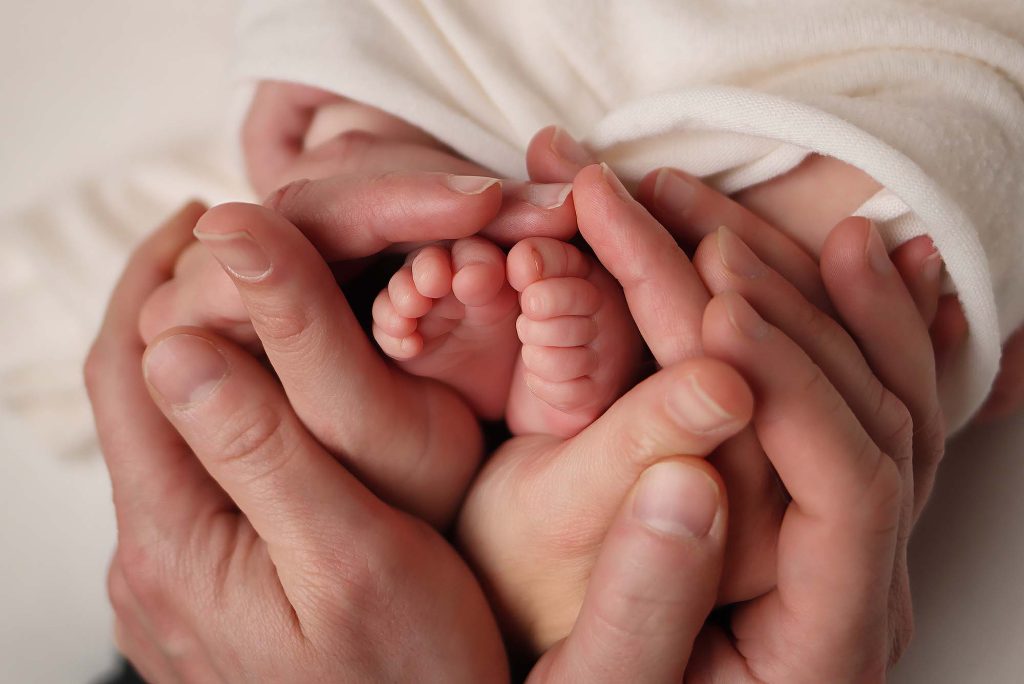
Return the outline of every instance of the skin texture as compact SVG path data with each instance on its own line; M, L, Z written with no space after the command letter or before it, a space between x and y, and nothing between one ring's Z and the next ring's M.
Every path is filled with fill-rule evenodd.
M470 572L442 538L427 525L383 504L320 447L303 427L270 375L251 356L217 336L192 328L168 332L142 357L145 348L134 329L138 309L148 292L168 277L175 255L187 241L203 209L191 204L137 250L113 296L106 320L86 364L86 379L113 485L120 540L109 573L109 591L118 619L116 634L120 646L150 681L283 680L321 681L342 672L355 679L407 678L414 673L462 682L504 677L504 660L494 621ZM419 571L413 579L401 568L414 557ZM376 652L380 643L401 643L395 651ZM446 629L420 629L426 619ZM390 612L379 609L385 590Z
M115 630L119 647L148 681L380 681L384 680L499 681L507 677L506 661L494 620L470 571L434 529L378 500L316 442L291 408L281 388L255 359L225 339L194 327L169 330L146 349L136 330L137 312L150 292L171 276L173 264L204 211L194 203L173 216L134 253L115 292L84 371L113 488L120 540L109 571L109 593L117 618ZM706 616L725 546L725 499L713 471L700 461L678 459L662 464L642 481L612 522L608 551L586 594L595 614L580 619L576 631L533 677L538 681L569 678L611 682L625 663L640 681L660 681L666 671L680 671L686 660L675 641L646 639L646 628L656 625L667 634L695 634ZM683 571L694 580L678 590L679 601L638 602L652 581ZM380 431L351 416L343 427L356 442L373 438L383 454L390 446ZM307 296L276 283L245 300L254 309L267 299ZM749 392L734 373L708 362L715 373L750 406ZM253 234L281 226L255 206L248 225ZM277 266L296 269L316 263L297 250ZM619 412L623 420L643 423L648 407L634 405ZM323 315L331 285L322 285L308 306ZM335 329L332 344L351 345L362 331ZM394 404L383 402L375 409L392 420L402 419ZM595 639L608 632L619 636L616 644L595 650ZM629 608L612 615L603 606ZM281 363L281 377L296 370Z
M268 372L232 343L200 329L172 329L145 350L133 324L143 300L169 273L203 208L191 204L136 251L116 291L86 367L86 377L114 490L120 538L108 579L119 645L148 681L301 679L499 681L507 675L494 624L471 575L434 530L378 500L321 448L303 427ZM734 645L712 626L705 627L723 560L728 519L723 483L705 461L671 456L643 469L612 518L574 627L531 672L530 681L678 681L684 674L691 681L866 681L882 677L886 587L903 490L896 461L862 447L856 420L826 381L779 384L767 373L756 418L778 430L770 411L795 412L793 446L822 447L816 460L787 447L774 462L793 497L783 530L788 541L780 556L780 590L733 613ZM601 429L588 454L598 464L619 464L644 434L648 446L701 454L743 426L753 407L750 389L728 365L698 358L661 371L625 397L587 431ZM777 330L755 340L735 326L736 308L756 316L737 294L714 299L706 315L705 344L732 354L740 365L769 356L796 374L821 374L792 341ZM713 397L732 418L707 411L706 397ZM355 434L367 428L357 419L346 426Z
M607 435L587 430L565 443L535 443L512 440L489 460L472 490L460 518L460 536L506 622L514 625L513 634L537 650L548 647L570 628L578 607L581 587L605 531L604 523L614 509L603 505L621 495L621 483L630 481L629 464L658 456L648 435L636 445L626 437L626 451L637 454L615 462L621 474L612 477L613 466L594 464L592 440L609 439ZM630 307L651 350L672 350L677 316L660 314L679 311L688 304L689 294L673 288L656 288L655 283L683 281L682 269L693 268L688 261L665 256L664 230L596 166L585 169L574 180L581 229L602 262L623 284ZM882 436L910 427L902 402L885 392L886 402L877 403L882 387L850 340L843 347L852 353L841 365L862 377L850 399L878 408ZM756 522L775 505L786 511L787 501L769 489L760 489L739 478L736 489L760 494L749 509ZM908 634L905 596L893 593L892 622L901 642ZM762 555L747 551L763 572L774 579L779 567L774 553ZM886 585L904 586L905 568L891 571ZM911 308L910 324L924 325L906 292L903 299ZM786 332L799 338L806 323L802 318L798 326ZM736 469L734 476L756 477L756 471ZM680 361L661 363L668 373ZM885 658L895 652L897 647L887 643ZM886 284L902 286L897 276ZM785 424L773 423L775 430L787 429ZM706 327L703 315L697 334ZM865 324L864 333L878 334ZM666 451L684 449L685 445L676 445ZM855 275L843 270L848 281ZM927 335L920 342L928 349ZM764 446L764 434L756 435ZM903 455L907 448L898 440ZM538 513L538 502L546 502Z
M657 256L645 261L632 235L609 245L607 251L627 255L621 270L612 274L633 280L637 301L654 301L651 325L669 325L673 333L653 351L661 364L696 353L701 347L695 333L703 309L694 304L707 296L694 284L698 279L670 238L695 251L700 241L723 225L748 243L752 250L822 312L835 316L831 296L845 302L850 296L840 288L826 288L827 268L820 272L815 260L785 233L741 205L679 170L664 169L652 172L639 183L638 199L668 231L648 230ZM784 501L755 437L749 431L732 440L711 457L733 493L742 492L744 497L733 496L730 550L720 599L727 603L758 595L772 584L770 557L775 551L775 532ZM936 345L936 371L941 371L943 361L963 342L965 330L955 323L962 315L954 299L939 299L939 272L927 266L935 252L928 239L919 239L902 246L891 257L904 280L925 325L931 325ZM899 398L917 410L912 417L919 436L915 463L922 462L915 510L920 511L926 500L935 466L943 451L942 424L935 404L920 398L935 382L927 381L917 387L902 380L900 390L911 393ZM550 181L578 172L589 153L563 131L551 127L536 134L527 153L528 166L535 179ZM647 274L671 269L677 273L670 289L653 287ZM634 211L613 215L617 222L634 215L639 225L652 226L650 219ZM577 208L599 218L607 215L607 205ZM858 171L845 167L854 174L849 185L858 192L866 189ZM884 324L871 334L884 341L892 333ZM784 177L771 183L782 193L790 179ZM890 306L888 300L877 309L886 312ZM892 318L904 315L896 305ZM828 172L836 180L834 163ZM643 331L644 319L636 318Z
M936 311L937 321L947 320L943 318L943 312L944 310L941 304L937 307L933 304L929 305L927 299L928 298L920 293L928 291L926 287L917 289L911 287L911 293L914 301L917 305L918 310L922 312L922 317L927 318L929 314L928 313L929 308ZM908 269L912 272L915 267L915 264L920 271L922 268L921 264L923 263L921 260L909 259L905 265L900 259L896 258L895 260L900 273L904 275L904 278L906 278L907 270ZM365 141L358 140L350 141L357 143L353 147L360 145ZM948 329L955 329L955 325L950 324ZM705 345L702 339L700 342L701 346ZM762 255L766 262L768 261L768 258ZM918 275L923 275L923 270L922 272ZM310 202L310 206L314 205ZM950 336L953 337L955 340L955 336ZM535 148L531 148L532 151ZM734 491L731 488L730 491ZM594 574L600 574L599 572ZM900 630L894 630L898 632ZM753 247L755 245L750 245ZM755 248L755 253L757 250ZM952 316L950 319L952 320ZM891 605L890 610L891 612ZM915 462L916 465L916 459Z
M547 434L569 438L591 423L631 384L641 360L641 344L617 282L573 245L549 238L528 238L516 244L507 256L491 242L475 237L457 240L449 247L434 244L411 254L373 304L374 336L383 351L412 375L436 379L459 391L476 414L487 420L505 419L513 434Z

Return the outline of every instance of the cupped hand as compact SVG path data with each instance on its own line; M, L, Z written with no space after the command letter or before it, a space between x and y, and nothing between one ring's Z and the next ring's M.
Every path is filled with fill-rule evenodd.
M426 679L440 681L499 681L506 676L506 660L496 625L473 575L446 542L429 526L382 503L319 445L292 411L281 388L254 358L220 337L194 328L168 331L146 350L135 329L138 310L147 295L167 277L178 251L187 243L203 208L193 205L177 215L135 253L114 295L85 371L103 451L111 474L120 535L109 576L109 593L116 612L118 645L149 681L321 681L340 677L358 681ZM356 415L345 421L354 433L364 429Z
M587 574L607 519L608 493L625 469L609 468L600 456L577 454L575 439L560 446L512 443L503 449L516 457L492 459L475 485L459 523L468 548L482 549L474 556L513 626L532 647L541 649L566 631L579 605L581 578ZM582 231L607 269L622 281L635 318L659 361L683 358L702 346L699 302L708 301L702 280L669 234L627 194L614 178L594 167L574 180ZM769 581L759 595L775 586L777 529L788 504L768 461L763 461L756 437L733 452L722 471L733 500L742 497L743 506L733 508L733 526L744 524L750 547L741 549L750 563L743 569ZM865 260L836 256L829 289L841 293L838 302L858 336L871 337L881 326L862 302L897 302L896 311L909 306L906 326L925 326L898 276L888 278L882 287L862 288L865 277ZM864 374L851 400L862 405L885 398L877 407L880 417L868 425L887 449L911 425L902 403L884 389L849 338L840 349L852 353L842 361L848 375ZM904 567L891 574L893 606L894 643L905 643L909 630ZM845 229L829 253L848 256L847 243L860 240L854 248L864 255L864 238ZM820 320L807 317L791 323L787 335L801 339ZM909 338L920 342L921 349L908 347L908 355L931 359L926 335ZM928 391L935 406L934 380L916 391L926 393L919 406L929 415ZM901 382L924 367L917 361L899 370ZM486 540L494 536L515 541L486 548ZM629 464L635 445L617 460ZM550 503L533 493L536 489L552 495ZM525 559L517 564L498 561L500 557ZM590 467L572 465L589 456ZM527 502L542 510L529 515ZM873 346L868 353L881 354L880 344ZM731 580L741 585L744 579L739 573ZM884 372L897 372L891 363Z
M325 258L350 264L401 243L471 235L489 226L505 226L500 230L561 231L575 219L571 209L544 210L524 202L510 202L494 179L433 172L340 174L318 181L298 181L273 194L265 207L233 203L212 209L195 230L200 241L187 248L175 263L175 277L160 285L144 304L139 321L144 340L151 341L163 330L180 324L205 328L267 355L279 375L295 410L309 430L367 485L390 502L441 527L449 523L482 454L482 441L476 419L460 397L439 383L407 375L386 362L367 339ZM338 429L339 416L361 415L368 428L391 436L386 452L401 455L383 459L350 434ZM367 411L366 405L385 406L386 410Z
M210 220L200 205L190 205L173 217L135 252L116 290L86 366L86 379L113 488L120 541L109 571L109 592L115 611L117 645L148 681L503 681L508 666L494 619L470 571L434 529L380 501L322 448L300 422L277 383L257 361L228 340L195 328L180 328L163 333L146 349L134 326L142 302L166 278L197 222ZM646 472L611 523L604 549L588 584L585 606L569 638L550 651L530 677L534 681L662 681L679 678L689 658L688 650L712 604L725 548L726 499L714 471L699 460L677 458L658 464ZM348 415L340 429L377 438L372 447L383 453L392 444L357 415ZM681 405L674 416L682 422L706 419L702 405ZM276 282L277 301L309 294ZM743 392L732 373L724 372L725 391ZM650 394L651 408L659 411L665 398ZM361 381L363 368L353 367L348 380ZM260 223L260 209L251 207L248 218ZM328 292L334 283L305 283ZM289 256L302 265L301 248ZM285 269L293 265L285 258L274 263ZM672 582L683 573L690 582Z

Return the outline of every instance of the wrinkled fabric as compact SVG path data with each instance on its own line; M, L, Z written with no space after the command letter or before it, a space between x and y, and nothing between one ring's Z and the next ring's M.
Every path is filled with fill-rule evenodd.
M461 153L505 176L525 176L524 153L530 137L543 126L559 124L581 139L629 182L660 166L679 166L729 194L786 173L812 152L836 157L867 172L885 187L857 212L876 220L890 248L922 233L931 236L943 256L951 282L963 303L972 330L966 349L949 370L941 392L951 427L960 427L984 400L998 368L1001 343L1024 319L1024 190L1024 8L1018 0L804 0L685 2L678 0L518 0L509 3L466 0L246 0L239 27L238 73L241 78L286 80L320 87L384 109L421 127Z

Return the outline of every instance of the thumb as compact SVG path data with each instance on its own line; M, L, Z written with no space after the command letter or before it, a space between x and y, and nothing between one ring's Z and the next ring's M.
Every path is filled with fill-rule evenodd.
M569 636L545 654L534 673L534 679L556 681L616 682L621 681L650 682L681 681L696 638L714 605L723 562L727 521L725 494L716 473L706 462L696 459L665 460L646 470L614 520L594 568L577 622Z
M697 358L684 361L662 370L645 380L617 401L604 415L563 446L563 451L552 467L568 469L565 475L577 483L570 495L577 500L619 502L644 470L658 461L679 456L705 456L747 426L753 411L753 396L746 382L731 366L713 359Z

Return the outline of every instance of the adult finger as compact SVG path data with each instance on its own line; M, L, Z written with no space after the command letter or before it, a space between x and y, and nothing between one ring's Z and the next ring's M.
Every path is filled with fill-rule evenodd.
M761 316L795 342L822 371L850 407L854 414L879 446L892 454L902 450L911 436L912 428L898 400L875 376L854 340L835 320L807 301L791 283L762 262L742 240L729 229L723 227L702 241L694 260L694 264L711 293L736 292L745 298Z
M138 332L138 316L144 301L158 286L169 278L179 251L190 242L193 227L204 209L199 203L190 203L173 216L136 249L112 295L100 332L92 347L85 365L85 382L93 409L100 446L110 473L120 538L123 545L142 545L172 539L186 527L185 521L222 502L222 498L179 437L149 398L140 369L144 346Z
M610 407L604 415L580 433L567 449L572 455L563 456L567 467L577 467L583 463L572 463L575 457L588 459L605 484L614 482L609 473L622 473L621 482L633 482L639 470L663 458L680 454L704 456L746 426L753 409L753 400L745 382L732 368L710 359L700 358L681 362L647 379Z
M694 641L714 605L723 561L727 512L723 488L712 468L704 462L692 460L666 460L647 469L611 525L590 578L580 614L569 637L545 654L530 680L606 682L681 682Z
M852 218L840 223L828 237L822 252L822 275L831 297L845 324L855 337L880 381L906 405L913 420L914 520L919 514L933 486L935 473L945 448L945 424L938 397L935 363L928 331L899 273L894 266L876 229L868 219Z
M687 456L703 457L744 428L753 409L753 400L745 381L728 365L706 358L687 360L657 372L629 391L592 424L567 442L546 436L524 437L509 441L485 466L460 513L459 535L463 548L485 577L504 578L517 567L527 576L511 583L498 580L492 583L493 601L506 618L509 633L538 651L545 651L568 634L577 615L587 570L595 558L618 508L642 473L657 462ZM510 515L505 507L493 502L506 502L526 515ZM530 591L523 595L522 581L530 582ZM541 509L533 504L543 500Z
M709 352L737 367L750 381L759 401L753 420L762 444L793 500L785 518L779 541L778 590L735 611L731 627L738 641L755 638L782 656L791 654L794 642L806 645L794 669L828 681L861 681L864 672L846 673L848 661L835 655L852 649L869 656L856 665L883 672L888 658L888 605L890 582L894 571L903 496L902 481L895 460L905 456L884 454L872 441L825 375L794 342L763 320L737 293L719 295L710 302L705 320L705 345Z
M750 381L759 401L754 423L766 452L792 495L794 489L802 492L801 505L805 512L825 518L847 516L874 515L856 498L881 470L895 469L891 459L881 452L861 425L847 404L822 371L795 342L765 320L738 294L730 292L717 295L709 304L704 323L704 338L709 354L732 365ZM817 422L809 416L819 416L823 412L834 413L837 417L826 422ZM857 450L858 458L850 459L849 449ZM775 426L775 430L762 430L761 426Z
M183 326L194 326L220 333L253 351L259 351L259 342L234 283L208 249L198 242L193 242L183 253L176 266L175 277L159 286L146 301L139 314L139 330L144 342L149 343L162 332L172 327Z
M926 327L930 327L935 318L941 293L941 280L943 265L941 256L929 237L921 236L901 245L892 253L891 258L916 305Z
M357 259L375 254L396 243L460 238L475 234L498 214L503 199L498 179L481 176L462 176L443 173L403 173L369 176L341 175L319 180L302 180L291 183L272 194L264 204L300 228L327 261Z
M823 288L817 264L806 251L786 235L737 202L709 187L696 178L676 169L661 169L647 175L638 186L638 199L684 245L695 246L705 237L724 225L737 234L769 266L795 285L807 299L824 311L830 311L829 301Z
M575 216L569 194L569 183L542 183L501 182L479 167L434 149L379 139L369 133L351 132L337 137L303 158L298 170L315 180L301 178L275 191L264 203L297 224L328 260L370 256L393 244L459 239L477 232L506 246L534 235L567 240L575 231ZM370 160L365 166L352 166L357 160Z
M686 255L667 231L631 196L607 165L585 167L574 179L574 195L580 231L602 264L621 283L631 313L641 333L659 364L666 366L701 354L700 327L704 308L708 300L707 291Z
M278 181L292 165L303 151L306 135L317 109L326 104L342 100L339 96L324 90L299 84L273 81L264 81L257 87L242 129L242 141L250 181L259 193L266 193L278 185Z
M546 183L570 182L583 168L597 162L596 158L565 129L555 126L549 126L539 131L531 140L527 148L526 160L529 177L536 182Z
M310 242L283 217L258 205L232 204L214 208L200 219L195 231L232 276L257 333L297 413L317 438L364 482L387 501L440 525L449 519L480 458L480 441L466 438L479 433L475 417L455 393L437 383L415 378L393 369L371 345L325 262ZM424 417L431 413L446 416L446 431L431 430ZM396 424L407 426L402 430L394 430Z
M955 295L945 295L940 298L934 319L929 330L935 354L935 362L937 375L941 377L945 370L960 351L967 340L969 328L961 303Z
M145 377L154 401L189 445L200 462L243 513L266 545L292 605L316 615L318 597L306 595L308 571L327 556L358 555L359 535L369 534L377 520L388 517L387 507L330 456L300 423L279 385L254 357L228 342L198 328L177 328L163 334L148 348L144 360Z

